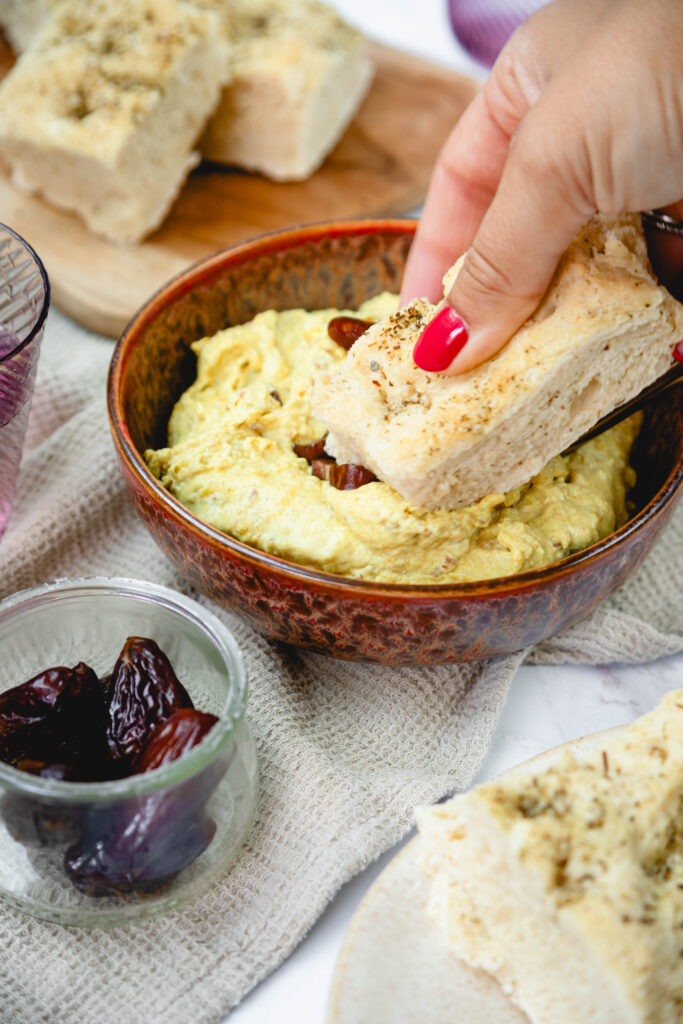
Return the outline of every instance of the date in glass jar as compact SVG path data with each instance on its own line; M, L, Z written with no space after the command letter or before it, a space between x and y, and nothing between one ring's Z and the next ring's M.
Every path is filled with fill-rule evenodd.
M0 898L25 912L47 920L79 926L118 926L176 910L204 891L229 868L250 828L256 804L258 777L254 745L245 716L247 689L243 660L232 634L213 614L185 596L147 582L104 578L57 581L16 594L0 603L0 694L55 666L90 666L104 687L111 687L110 675L128 637L149 637L167 657L185 694L166 721L151 730L151 740L128 775L103 781L68 781L54 767L40 775L35 764L24 763L27 771L0 761Z

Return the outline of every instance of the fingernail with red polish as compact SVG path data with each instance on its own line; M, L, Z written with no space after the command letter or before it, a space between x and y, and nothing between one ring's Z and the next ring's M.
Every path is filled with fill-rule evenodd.
M423 370L433 372L445 370L468 341L468 332L464 322L450 306L446 305L429 323L418 340L413 351L413 359L417 366Z
M674 350L673 355L676 360L683 363L683 340L677 344Z

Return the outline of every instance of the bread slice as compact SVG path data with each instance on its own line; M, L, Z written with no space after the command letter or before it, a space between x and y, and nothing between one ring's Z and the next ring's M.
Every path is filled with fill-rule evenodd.
M281 181L305 179L319 166L341 136L359 106L369 86L373 73L364 38L325 4L313 0L221 0L193 0L205 7L211 7L222 12L225 30L232 43L232 76L199 144L204 158L245 168Z
M16 54L26 50L35 37L43 21L62 0L0 0L0 26Z
M191 167L199 161L192 146L216 103L227 74L227 51L216 15L177 0L67 0L47 20L32 43L0 85L0 151L9 164L16 184L80 215L92 231L115 241L137 241L161 222Z
M637 394L671 366L673 347L683 336L683 306L658 284L651 273L639 215L625 215L609 220L597 216L587 223L563 256L548 291L535 312L495 357L459 377L417 369L411 356L416 339L439 307L419 299L369 330L354 345L337 373L317 380L312 405L315 416L328 425L327 451L341 461L364 465L415 505L431 508L467 506L485 495L505 492L526 482L549 461L611 410ZM448 289L458 266L445 278Z
M579 757L566 753L545 769L523 768L438 806L417 810L421 867L432 880L427 909L453 953L470 965L490 972L535 1024L680 1024L683 1014L683 689L670 693L656 710Z

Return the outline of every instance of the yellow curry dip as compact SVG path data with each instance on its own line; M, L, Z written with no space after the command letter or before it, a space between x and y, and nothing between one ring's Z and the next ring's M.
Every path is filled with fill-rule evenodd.
M530 483L506 494L491 495L470 506L453 510L428 511L412 506L386 484L375 480L355 490L339 490L313 475L309 463L295 454L292 444L310 444L324 437L325 426L311 417L309 399L312 380L317 371L333 371L347 353L326 334L331 317L343 314L378 320L396 310L397 297L386 292L364 303L357 312L337 310L262 312L249 323L229 328L192 345L198 359L197 379L178 401L169 420L168 447L144 452L149 469L185 507L212 526L250 545L292 561L331 573L388 583L421 584L461 583L518 573L556 561L607 536L627 520L626 495L636 477L627 460L641 420L637 415L587 443L570 456L553 458Z

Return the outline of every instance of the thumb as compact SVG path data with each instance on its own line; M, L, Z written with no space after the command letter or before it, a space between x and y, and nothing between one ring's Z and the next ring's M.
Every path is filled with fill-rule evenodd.
M497 192L480 226L445 303L418 340L413 353L416 364L423 369L458 374L471 369L497 353L535 309L547 288L560 258L582 224L596 211L567 168L574 165L571 154L567 154L557 128L545 113L542 99L524 120L510 150Z

